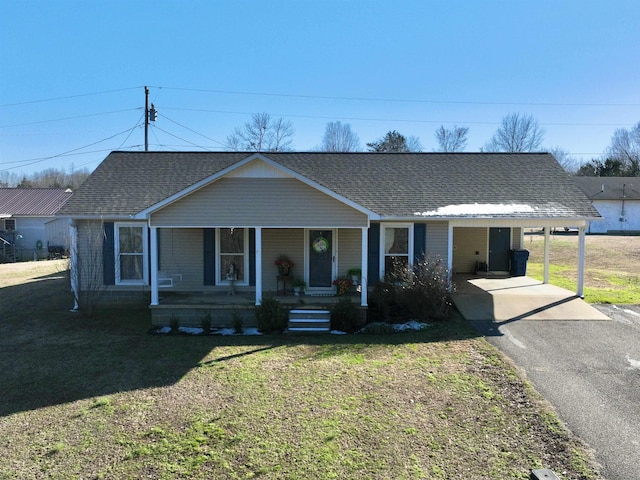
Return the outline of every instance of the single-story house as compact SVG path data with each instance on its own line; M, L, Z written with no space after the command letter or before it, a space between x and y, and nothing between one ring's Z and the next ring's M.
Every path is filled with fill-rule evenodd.
M640 234L640 177L575 177L576 183L590 200L604 220L589 225L588 233Z
M73 192L69 189L51 188L0 188L0 261L30 260L48 257L50 246L55 252L68 250L68 237L69 233L68 222L55 216L63 205L71 198Z
M475 272L481 263L490 272L509 272L511 251L524 248L524 228L580 227L580 258L584 257L584 233L589 221L600 217L587 198L549 153L386 153L111 152L58 213L71 221L72 286L78 297L97 287L105 289L103 301L141 301L150 305L157 324L164 301L174 293L198 294L201 302L235 292L250 297L252 305L261 304L264 293L288 290L287 277L280 274L274 262L284 254L293 265L291 276L305 280L308 296L335 295L334 281L353 268L361 269L360 307L367 308L369 290L397 260L410 264L425 255L442 259L453 273ZM579 263L578 295L582 294L583 262ZM545 279L548 279L548 255L545 255Z

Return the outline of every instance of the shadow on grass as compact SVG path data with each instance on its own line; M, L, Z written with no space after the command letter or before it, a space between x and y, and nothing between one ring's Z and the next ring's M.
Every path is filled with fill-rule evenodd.
M92 319L69 311L73 303L66 274L60 273L41 277L20 285L0 288L0 383L3 393L0 397L0 416L128 391L173 385L193 369L210 362L217 362L240 356L258 355L276 347L305 344L318 347L318 355L332 355L365 345L382 345L459 340L478 336L458 314L449 322L434 324L425 331L380 335L325 335L303 336L274 335L252 336L225 336L149 335L151 324L150 312L147 308L101 310ZM246 352L229 354L228 346L243 346L249 348ZM221 349L217 357L215 349Z

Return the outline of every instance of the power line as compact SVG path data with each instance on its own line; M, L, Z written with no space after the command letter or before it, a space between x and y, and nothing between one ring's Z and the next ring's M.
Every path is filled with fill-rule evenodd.
M140 88L142 87L128 87L126 88L96 92L66 96L52 98L27 101L15 103L8 104L4 104L0 105L0 108L23 105L39 103L77 98L91 96L113 93L131 90Z
M210 149L207 149L207 148L180 137L165 130L161 128L156 125L153 125L153 128L158 130L177 139L187 143L193 146L203 150L207 151Z
M104 112L89 114L82 115L70 117L66 117L54 119L44 120L33 122L19 124L7 125L0 125L0 128L8 128L33 125L40 124L62 121L105 115L127 112L139 110L143 107L136 107L134 108Z
M331 100L363 101L376 102L415 103L437 104L470 105L492 105L515 106L569 106L602 107L606 106L613 107L617 107L640 106L640 103L564 103L542 102L500 102L478 101L464 101L421 99L407 99L364 97L323 96L317 95L287 94L263 92L234 91L224 90L182 88L178 87L165 87L157 86L153 88L162 88L170 90L224 94L274 97Z
M437 120L405 119L383 118L352 117L344 116L324 116L304 115L273 113L273 115L289 118L297 118L335 120L364 121L386 122L409 123L442 124L454 124L463 125L467 124L476 125L501 125L502 121L467 121ZM256 112L244 112L202 109L171 107L162 107L166 110L185 111L205 113L233 114L238 115L252 115ZM632 124L588 123L561 123L545 122L540 125L547 126L605 126L612 127L629 126Z
M132 129L128 129L123 131L102 139L98 141L79 147L57 154L45 157L36 158L16 161L0 162L0 163L5 165L10 164L22 164L15 167L8 168L17 168L26 166L57 158L71 155L78 151L114 138L128 132ZM88 152L83 152L78 154L90 153Z
M176 121L170 118L165 115L161 114L160 116L181 127L191 132L209 140L222 146L226 146L225 145L224 143L211 138L188 127L179 123Z

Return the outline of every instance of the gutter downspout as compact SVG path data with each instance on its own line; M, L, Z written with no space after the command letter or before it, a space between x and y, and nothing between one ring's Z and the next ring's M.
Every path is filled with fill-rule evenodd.
M76 313L79 309L79 286L78 279L79 281L78 262L78 252L77 247L78 243L77 236L77 227L73 219L69 219L70 248L70 278L71 288L74 298L74 306L70 311Z

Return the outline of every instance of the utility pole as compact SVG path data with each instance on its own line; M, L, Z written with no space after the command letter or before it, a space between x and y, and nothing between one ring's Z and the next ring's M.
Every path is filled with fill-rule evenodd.
M145 91L145 151L148 151L148 133L149 121L156 121L157 117L157 110L152 102L150 110L149 108L148 98L149 96L149 90L146 86L144 87Z
M149 114L148 101L149 91L147 87L145 85L144 89L145 93L145 151L148 151L148 134L149 118Z

